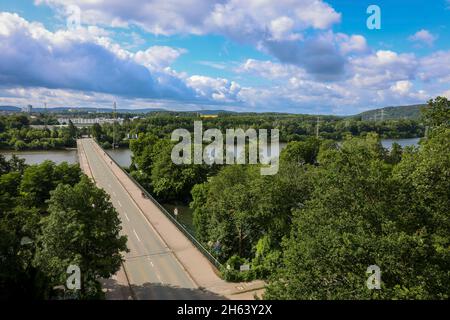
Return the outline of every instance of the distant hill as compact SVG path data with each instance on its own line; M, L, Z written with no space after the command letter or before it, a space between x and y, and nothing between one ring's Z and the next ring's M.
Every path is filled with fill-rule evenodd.
M420 118L420 109L426 105L420 104L422 105L395 106L397 107L387 107L371 110L365 111L352 117L361 117L362 120L381 120L382 116L384 120L391 119L405 119L416 120Z
M383 119L410 119L415 120L420 118L420 108L426 105L410 105L408 106L401 106L387 107L376 109L366 111L349 117L354 118L360 118L363 120L381 120L383 112ZM238 112L222 110L203 110L181 111L172 111L161 108L146 108L142 109L117 109L117 113L126 113L141 114L157 112L195 113L206 115L229 114L251 115L255 115L259 113ZM113 113L113 108L99 108L83 107L79 108L59 107L54 108L32 108L33 112L67 113L79 114L80 113ZM21 108L14 106L0 106L0 112L21 112ZM283 115L286 113L265 112L266 115Z
M59 107L49 108L45 109L40 107L37 108L33 107L32 112L39 112L62 113L78 113L82 112L103 113L109 113L113 112L113 108L103 108L81 107L77 108L63 107ZM160 108L145 108L143 109L117 109L117 113L140 113L163 112L172 112L166 109ZM198 113L208 115L215 115L221 113L234 113L234 112L223 110L189 110L187 111L171 111L174 112L179 112ZM23 110L21 108L13 106L0 106L0 111L15 112L20 112Z
M0 111L16 112L20 112L21 110L22 109L14 106L0 106Z

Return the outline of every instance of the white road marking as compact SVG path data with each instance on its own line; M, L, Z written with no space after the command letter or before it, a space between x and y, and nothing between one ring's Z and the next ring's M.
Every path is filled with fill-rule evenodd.
M119 200L117 201L120 207L122 207L122 205Z
M164 283L161 278L159 274L157 273L156 272L157 277L161 284L165 284Z
M133 231L135 235L139 242L141 242L141 241L134 228Z
M130 220L127 214L125 212L125 216L128 221L130 221Z

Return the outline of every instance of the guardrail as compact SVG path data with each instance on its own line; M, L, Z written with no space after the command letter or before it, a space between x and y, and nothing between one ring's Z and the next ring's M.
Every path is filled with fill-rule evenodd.
M194 236L160 204L147 190L126 171L108 154L109 157L140 189L165 215L191 242L216 268L220 269L223 266ZM106 150L102 148L100 144L96 141L95 141L101 150L106 153Z

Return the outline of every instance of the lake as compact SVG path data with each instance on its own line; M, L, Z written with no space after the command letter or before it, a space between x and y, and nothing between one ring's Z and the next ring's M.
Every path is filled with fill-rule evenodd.
M38 151L20 151L0 150L0 154L3 154L8 160L12 154L15 154L21 158L24 158L27 164L37 164L47 160L51 160L58 164L64 161L74 164L78 162L76 150L60 150ZM130 167L132 152L128 149L111 149L106 151L118 164L124 167ZM420 138L412 138L408 139L386 139L382 140L383 147L390 149L393 143L396 142L402 146L402 147L414 145L418 145ZM286 146L286 143L280 143L280 151Z
M78 162L77 151L75 150L59 150L37 151L22 151L0 150L0 154L4 155L6 159L10 159L12 154L15 154L21 158L24 158L27 164L37 164L46 160L50 160L56 163L60 163L65 161L72 164ZM130 149L110 149L105 151L120 165L124 167L129 167L131 163L131 159L132 153ZM383 147L390 149L393 143L396 142L402 146L402 147L414 145L418 145L420 138L412 138L408 139L386 139L382 140ZM280 143L280 151L286 147L286 143ZM269 148L269 155L270 153L270 146Z
M60 150L38 151L20 151L0 150L0 154L4 155L6 159L10 159L13 153L19 157L19 158L23 158L27 164L33 165L34 164L38 164L46 160L50 160L58 164L64 162L64 161L73 164L78 162L77 152L74 148L73 150Z
M421 138L411 138L407 139L384 139L381 141L384 148L391 149L393 143L395 142L399 144L402 148L408 146L417 146Z

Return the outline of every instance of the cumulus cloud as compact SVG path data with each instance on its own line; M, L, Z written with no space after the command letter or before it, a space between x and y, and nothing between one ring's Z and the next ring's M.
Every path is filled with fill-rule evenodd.
M357 53L361 53L368 52L369 50L366 40L363 36L359 35L353 35L349 36L345 34L339 32L336 36L337 41L339 45L340 49L343 54Z
M401 80L403 81L399 81L395 82L395 84L391 86L391 90L402 95L409 93L410 90L413 86L412 82L407 80Z
M409 80L414 78L416 74L418 66L418 61L414 54L399 54L393 51L385 50L380 50L372 54L352 59L350 65L351 72L353 76L352 81L353 85L359 87L370 87L373 89L387 89L394 81Z
M338 44L334 35L332 32L326 32L315 36L307 38L301 43L294 41L285 41L265 40L264 47L267 52L278 58L281 62L295 65L301 67L316 78L323 81L336 80L341 78L344 73L347 60L345 56L340 52Z
M427 30L423 29L422 29L418 31L413 35L411 35L408 39L411 41L423 44L430 46L432 46L437 38L438 37L432 34Z
M295 66L272 62L273 61L264 61L252 59L248 59L236 68L235 67L235 71L239 73L246 73L251 74L272 80L289 78L293 76L300 77L305 76L305 71L300 68Z
M71 5L76 5L80 7L82 15L82 22L99 25L136 25L153 34L171 35L178 34L220 34L240 43L250 44L273 55L282 62L305 66L306 70L322 78L335 78L343 72L345 60L340 54L335 44L327 45L327 40L322 36L302 42L306 29L325 30L341 20L341 14L337 12L328 4L321 0L284 0L272 1L250 0L246 1L234 0L189 0L185 1L169 0L130 0L125 3L119 0L103 1L81 0L37 0L38 4L45 3L57 8L62 8ZM360 38L352 38L354 44L346 46L351 50L358 47Z
M184 1L172 0L129 0L125 3L119 0L98 1L86 0L35 0L37 4L47 4L57 8L62 8L72 5L80 6L82 14L82 20L87 24L124 25L135 24L154 34L172 35L177 34L203 34L216 31L226 34L227 33L239 37L239 30L250 33L267 29L272 25L279 31L281 26L284 32L308 28L325 29L340 21L341 15L334 10L331 6L321 0L288 0L270 1L250 0L246 1L232 0L188 0Z
M238 102L238 95L241 89L238 83L221 78L214 78L203 76L195 75L187 78L187 84L194 89L200 96L209 97L218 102Z
M147 68L128 58L126 53L122 53L106 48L111 44L104 40L94 41L96 34L90 34L88 30L77 30L72 33L68 31L52 33L39 24L28 22L16 14L0 13L0 78L0 83L4 86L15 86L59 88L100 92L128 96L154 98L187 99L195 97L194 92L179 79L168 74L151 73Z
M160 70L168 67L181 55L187 52L184 48L174 48L166 46L153 46L144 51L139 51L134 54L135 61L147 67L151 70Z

